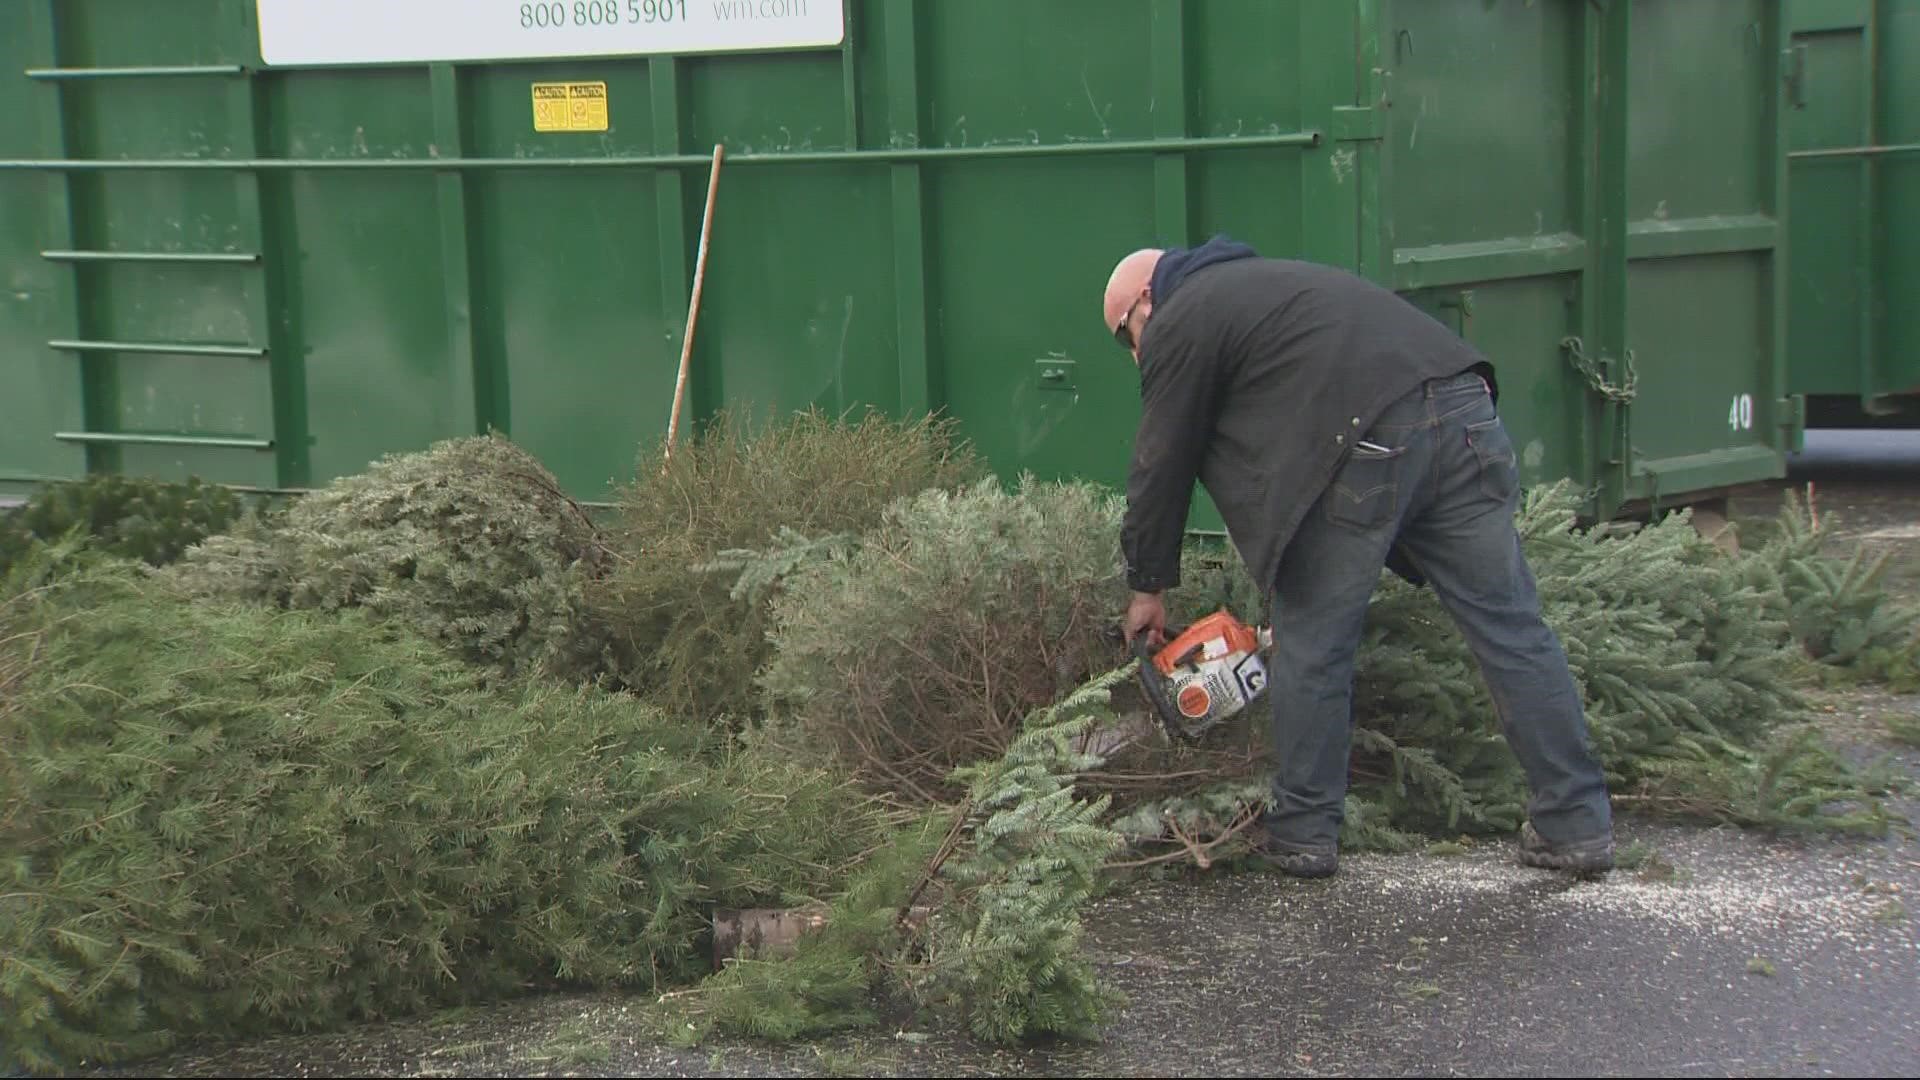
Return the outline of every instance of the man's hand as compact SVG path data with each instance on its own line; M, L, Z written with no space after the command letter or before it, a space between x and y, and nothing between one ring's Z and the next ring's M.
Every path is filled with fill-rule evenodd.
M1162 596L1158 593L1134 592L1126 616L1124 630L1127 644L1131 646L1136 636L1143 632L1148 633L1148 644L1157 648L1165 643L1165 612Z

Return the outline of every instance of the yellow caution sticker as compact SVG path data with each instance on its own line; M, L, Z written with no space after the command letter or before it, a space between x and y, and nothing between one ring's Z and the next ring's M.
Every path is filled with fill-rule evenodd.
M603 82L570 82L566 83L532 83L532 97L535 131L540 132L603 132L609 129L609 114L607 84Z

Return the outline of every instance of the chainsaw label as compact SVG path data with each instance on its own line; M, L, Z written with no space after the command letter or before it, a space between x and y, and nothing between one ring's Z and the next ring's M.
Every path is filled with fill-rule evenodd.
M1246 657L1235 669L1235 673L1243 692L1243 700L1249 702L1260 694L1267 686L1267 672L1260 658L1256 653Z
M1179 691L1177 704L1182 714L1190 719L1197 719L1207 715L1211 707L1211 695L1205 687L1196 681L1185 686Z

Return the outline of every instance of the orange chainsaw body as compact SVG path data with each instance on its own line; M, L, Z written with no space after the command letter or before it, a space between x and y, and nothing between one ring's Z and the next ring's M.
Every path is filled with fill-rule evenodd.
M1267 674L1261 651L1272 643L1270 631L1255 631L1224 609L1205 617L1177 633L1164 646L1147 656L1144 635L1136 638L1136 652L1141 654L1140 676L1144 688L1169 733L1191 741L1210 728L1238 714L1266 688Z

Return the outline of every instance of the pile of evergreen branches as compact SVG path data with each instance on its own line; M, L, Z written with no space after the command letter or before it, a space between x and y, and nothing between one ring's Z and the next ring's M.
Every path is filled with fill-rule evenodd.
M949 1018L986 1041L1013 1042L1040 1034L1093 1039L1121 998L1100 982L1081 952L1081 908L1103 887L1106 862L1123 844L1122 835L1107 824L1108 799L1078 792L1077 779L1101 761L1082 747L1089 730L1113 719L1111 691L1134 671L1130 663L1091 680L1026 718L1001 756L955 770L953 778L967 794L952 814L936 809L896 834L887 852L856 873L829 910L825 929L803 936L791 958L736 957L695 991L674 998L664 1028L677 1038L696 1043L712 1032L787 1040L873 1024L882 1005ZM908 917L918 900L939 896L924 921Z
M770 658L767 630L770 589L737 588L731 552L766 547L784 536L807 536L825 544L860 536L879 522L883 510L899 498L957 487L981 477L984 466L946 420L927 418L902 422L872 411L850 420L808 409L781 422L754 426L746 416L723 412L672 451L641 456L633 479L618 491L618 513L607 530L606 545L619 556L588 592L592 610L609 640L608 674L620 684L667 704L690 719L747 722L762 712L752 675Z
M956 1018L985 1039L1094 1032L1113 1002L1078 955L1079 908L1115 867L1231 858L1266 797L1265 700L1197 747L1168 744L1151 722L1116 632L1127 594L1117 552L1121 502L1093 485L991 482L946 424L803 417L755 432L724 417L665 461L644 459L611 529L593 523L533 457L499 437L450 441L338 481L268 520L161 523L155 536L206 536L176 567L149 573L98 550L84 558L27 544L0 602L0 1068L129 1056L181 1036L316 1027L555 982L663 987L699 977L712 908L831 902L830 922L788 961L741 956L675 1001L683 1037L717 1031L788 1038L872 1023L883 1000ZM1826 557L1826 532L1790 501L1773 541L1736 556L1700 539L1682 515L1641 528L1576 529L1574 492L1563 486L1531 493L1518 522L1550 622L1565 643L1616 798L1649 811L1774 828L1884 830L1879 788L1823 743L1798 692L1809 673L1846 670L1890 678L1920 670L1915 611L1886 597L1877 563ZM1357 670L1355 751L1344 847L1403 848L1462 833L1507 834L1519 824L1525 789L1469 651L1431 592L1385 576L1373 601ZM1177 623L1223 607L1261 623L1260 596L1229 546L1193 543L1170 607ZM874 790L912 797L913 813L889 812Z
M835 903L825 932L803 939L794 959L740 958L681 1003L672 1030L694 1040L712 1031L791 1039L874 1022L874 998L943 1009L989 1041L1045 1032L1091 1036L1116 1000L1078 957L1079 912L1106 870L1157 863L1232 858L1268 796L1262 762L1263 703L1196 749L1141 737L1130 662L1031 712L995 760L956 768L947 786L965 793L955 829L943 835L934 813ZM1564 485L1531 494L1517 521L1551 621L1565 640L1601 755L1620 801L1654 812L1768 828L1883 831L1889 823L1875 779L1858 773L1821 739L1796 688L1814 663L1838 660L1813 634L1888 650L1910 645L1913 625L1862 573L1837 573L1790 502L1778 542L1739 557L1701 539L1683 514L1642 527L1576 528L1576 496ZM909 729L888 731L887 716L1006 729L994 694L1047 694L1058 680L1099 661L1086 603L1111 599L1116 583L1095 564L1054 596L1032 586L1057 566L1079 567L1073 552L1111 540L1111 507L1067 486L1023 483L1012 493L985 488L901 502L863 543L823 545L796 534L766 553L736 553L744 582L782 581L767 689L791 693L803 726L825 735L866 697L890 703L861 718L855 765L871 765L870 746L904 744ZM1460 833L1508 834L1520 824L1525 788L1467 647L1431 592L1385 576L1372 606L1357 679L1355 769L1342 843L1349 849L1408 849ZM1230 549L1193 547L1176 618L1186 620L1222 605L1257 619L1257 595ZM998 619L1005 631L992 646L1014 657L1061 655L1061 641L1080 634L1085 651L1061 668L994 663L982 625ZM896 917L932 878L948 890L926 926L910 928ZM897 786L897 769L868 771L870 783ZM853 641L835 632L857 624L875 629ZM978 683L965 680L966 658L980 658ZM919 748L902 762L927 767Z
M1874 553L1857 543L1845 560L1824 555L1833 534L1834 517L1821 521L1809 501L1790 490L1768 542L1742 568L1751 580L1771 597L1785 598L1784 616L1793 635L1810 657L1830 669L1849 670L1864 678L1887 681L1910 690L1920 679L1920 604L1892 596L1883 585L1893 551Z
M358 608L399 621L470 662L509 676L529 672L587 679L605 663L605 637L587 611L587 584L607 571L610 559L596 525L535 457L502 436L492 435L445 440L419 452L387 455L363 473L346 476L299 498L271 522L250 522L196 545L166 574L199 596L301 610L334 611Z
M160 567L174 562L189 548L212 535L218 535L255 512L246 499L227 488L194 477L178 484L105 472L74 481L49 484L22 505L0 512L0 575L39 544L76 534L101 551Z
M1617 794L1651 811L1774 827L1881 830L1886 825L1875 787L1817 739L1795 737L1807 711L1798 689L1813 665L1912 647L1914 621L1858 572L1835 573L1817 534L1790 504L1775 542L1732 556L1699 536L1683 512L1642 527L1577 528L1577 495L1565 484L1530 492L1516 522L1539 583L1546 619L1560 635L1585 698L1595 743ZM804 559L805 538L761 554L784 568L788 586L775 604L774 657L763 678L773 712L794 716L817 746L833 746L872 783L911 793L929 791L931 774L1005 747L1011 720L1124 659L1109 631L1125 600L1116 552L1119 508L1073 485L1024 482L1010 493L989 487L902 501L858 544ZM1408 847L1434 835L1512 833L1523 815L1525 786L1467 645L1431 591L1385 575L1373 601L1356 671L1354 780L1345 840L1350 847ZM1195 749L1147 737L1136 698L1105 743L1108 766L1080 778L1087 790L1113 796L1115 818L1136 844L1208 855L1223 834L1243 831L1264 797L1266 701ZM1225 605L1254 623L1265 619L1236 557L1194 549L1188 583L1172 597L1182 619Z
M838 775L758 752L624 696L542 680L502 683L398 623L355 610L326 613L190 601L126 563L50 555L24 560L0 598L0 1068L59 1069L141 1055L188 1035L236 1036L315 1028L507 994L546 984L659 987L706 973L703 939L713 905L793 905L836 894L844 872L885 839L892 816Z
M1026 717L1069 694L1087 678L1124 660L1102 628L1111 621L1125 589L1110 541L1119 510L1116 497L1090 484L1043 484L1025 476L1010 490L989 479L956 492L934 489L897 501L852 549L789 545L746 563L745 579L767 563L789 568L771 608L772 655L760 678L768 714L779 724L797 729L796 745L831 749L876 784L923 801L956 798L963 783L951 774L958 768L997 758L1006 751Z

